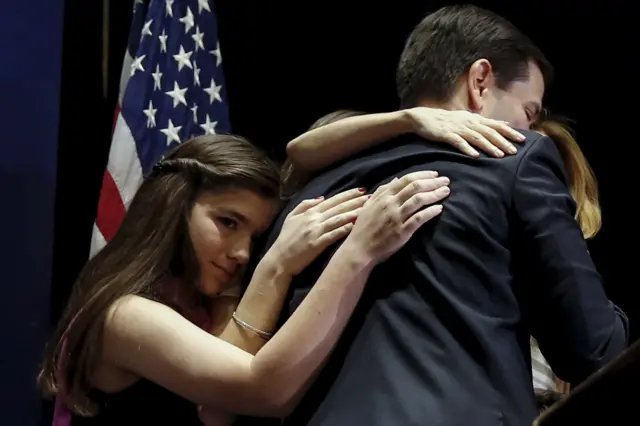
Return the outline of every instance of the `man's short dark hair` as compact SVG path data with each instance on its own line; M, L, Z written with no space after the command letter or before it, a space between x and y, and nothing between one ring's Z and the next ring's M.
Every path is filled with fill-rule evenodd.
M553 72L553 68L537 46L506 19L490 11L471 5L456 5L442 8L424 18L415 28L407 41L399 62L396 80L398 94L402 108L415 106L422 99L444 102L450 100L453 95L457 81L470 67L476 61L483 58L489 60L492 65L498 87L505 90L515 81L526 81L529 76L528 62L533 60L542 72L546 85L550 84Z

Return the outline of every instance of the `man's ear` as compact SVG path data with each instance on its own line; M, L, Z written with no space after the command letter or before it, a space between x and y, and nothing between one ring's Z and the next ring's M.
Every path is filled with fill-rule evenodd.
M481 113L486 105L492 90L495 86L495 78L491 64L487 59L479 59L471 65L467 74L468 104L471 111L475 113Z

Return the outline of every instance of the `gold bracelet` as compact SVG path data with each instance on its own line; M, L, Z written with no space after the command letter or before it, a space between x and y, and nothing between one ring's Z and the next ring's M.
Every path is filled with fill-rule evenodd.
M245 322L238 318L235 311L234 311L232 315L232 319L240 326L262 338L266 340L269 340L272 336L273 338L273 333L266 332L258 329Z

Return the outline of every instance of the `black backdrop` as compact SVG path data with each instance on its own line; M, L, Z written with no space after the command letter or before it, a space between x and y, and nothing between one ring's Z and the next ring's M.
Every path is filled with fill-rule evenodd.
M239 0L215 1L233 131L247 137L281 159L285 142L305 130L318 116L338 108L355 108L373 112L395 109L394 68L406 36L426 12L456 2L399 0L379 3L355 1L321 2L274 2ZM636 323L640 314L635 298L637 233L632 205L635 197L635 133L633 125L638 91L633 83L634 27L632 8L611 2L588 7L579 1L476 1L477 5L492 9L513 21L540 45L557 68L557 78L547 97L548 105L576 120L579 140L599 179L603 202L604 230L590 245L592 254L605 280L608 293L632 318L634 340L638 334ZM72 282L87 257L102 176L107 159L122 57L128 32L132 1L111 0L108 49L109 87L107 99L103 95L102 5L98 2L66 0L61 121L58 163L52 321L58 317Z

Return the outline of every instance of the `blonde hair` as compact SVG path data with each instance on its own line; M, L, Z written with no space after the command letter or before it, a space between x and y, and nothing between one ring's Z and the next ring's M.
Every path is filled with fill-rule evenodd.
M585 239L593 238L601 229L602 222L597 183L594 173L577 142L570 127L562 120L557 118L545 119L534 125L534 130L549 136L554 142L561 155L568 177L568 184L570 192L576 203L576 219L582 230Z

